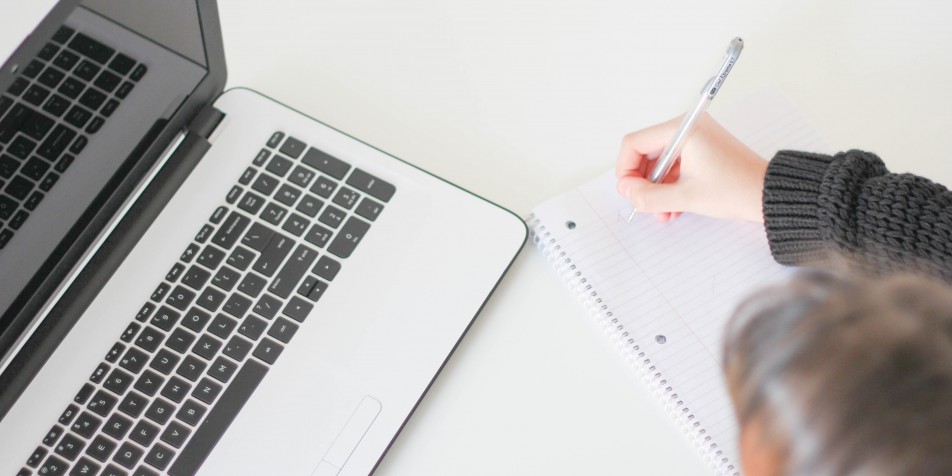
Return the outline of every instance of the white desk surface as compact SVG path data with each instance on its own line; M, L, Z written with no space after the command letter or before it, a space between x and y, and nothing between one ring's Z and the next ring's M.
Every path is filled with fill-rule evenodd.
M952 7L945 1L710 1L492 0L326 0L319 2L223 0L220 6L230 85L252 87L525 216L533 206L613 166L622 134L680 114L715 66L732 36L744 36L746 50L711 111L758 89L779 86L837 149L861 148L880 153L893 171L913 172L952 186L952 30L947 25ZM377 475L581 474L706 475L705 465L595 328L538 253L527 246L384 460ZM5 11L27 2L2 1Z

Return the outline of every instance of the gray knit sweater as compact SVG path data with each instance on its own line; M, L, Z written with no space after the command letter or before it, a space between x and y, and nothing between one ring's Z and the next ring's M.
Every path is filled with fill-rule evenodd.
M826 257L831 252L861 259L878 271L901 269L923 271L952 280L952 192L943 186L914 175L889 173L881 159L872 153L851 149L833 156L793 151L780 151L769 164L765 179L763 200L765 223L771 252L777 261L784 264L809 264Z

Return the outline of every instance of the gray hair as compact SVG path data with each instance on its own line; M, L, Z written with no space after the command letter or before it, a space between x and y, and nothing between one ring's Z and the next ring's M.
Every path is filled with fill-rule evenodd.
M841 475L952 475L952 289L937 281L910 275L864 278L806 271L783 286L762 290L741 304L727 330L724 367L740 425L757 423L768 444L782 456L782 474L812 476Z

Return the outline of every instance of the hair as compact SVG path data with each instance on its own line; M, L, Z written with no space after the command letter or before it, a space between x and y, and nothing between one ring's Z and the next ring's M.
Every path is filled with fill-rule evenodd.
M817 476L836 475L872 475L879 476L952 474L952 290L939 281L910 274L872 277L847 276L805 271L784 285L763 290L741 304L728 327L724 360L728 383L740 425L756 424L765 444L779 456L780 474Z

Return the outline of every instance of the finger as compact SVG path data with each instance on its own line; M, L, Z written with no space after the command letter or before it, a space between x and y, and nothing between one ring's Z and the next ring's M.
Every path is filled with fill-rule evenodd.
M671 139L680 120L680 117L625 135L623 139L620 153L616 165L616 176L620 178L629 175L645 176L646 170L646 159L653 155L658 155Z
M618 192L625 197L641 212L659 213L664 212L679 212L689 209L686 190L682 183L665 184L667 183L655 184L643 178L627 176L618 180Z

